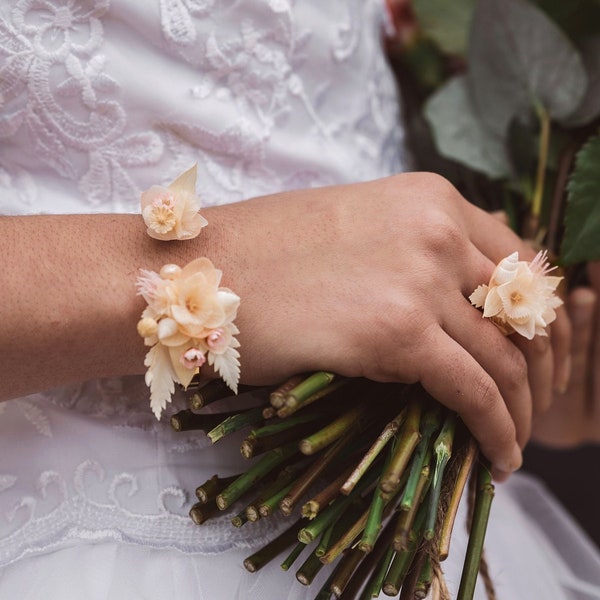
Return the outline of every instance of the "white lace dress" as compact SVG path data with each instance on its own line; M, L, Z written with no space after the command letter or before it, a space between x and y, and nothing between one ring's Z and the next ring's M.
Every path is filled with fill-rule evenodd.
M381 50L384 0L11 0L0 0L0 214L79 212L138 212L139 191L157 183L166 183L197 161L199 169L199 191L206 205L225 203L280 190L378 178L400 170L404 164L396 91ZM235 442L213 449L202 434L174 434L166 422L156 423L148 407L146 388L138 377L93 382L9 402L0 406L0 600L237 599L283 600L314 597L318 584L307 590L275 565L252 575L243 570L242 559L268 540L270 528L283 527L283 519L233 529L226 515L197 528L187 515L196 486L215 473L232 474L242 467ZM538 483L524 477L515 477L497 490L488 537L488 558L500 599L545 598L554 600L600 598L600 559L587 540ZM452 555L446 567L449 586L456 588L466 539L458 526Z

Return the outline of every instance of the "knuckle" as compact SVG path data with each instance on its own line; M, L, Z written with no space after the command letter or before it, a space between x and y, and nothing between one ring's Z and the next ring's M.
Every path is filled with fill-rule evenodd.
M482 373L474 383L473 410L483 416L487 416L495 411L496 403L501 399L497 387L492 378L486 373Z
M429 217L428 224L425 234L424 242L427 250L433 254L444 256L450 251L454 255L461 252L465 247L467 242L467 238L460 226L442 211L432 212Z

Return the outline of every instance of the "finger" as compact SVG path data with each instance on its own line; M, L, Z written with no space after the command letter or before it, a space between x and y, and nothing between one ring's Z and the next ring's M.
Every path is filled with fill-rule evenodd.
M525 357L528 367L527 371L529 386L531 391L533 414L537 415L547 411L552 402L553 380L552 376L554 365L552 348L549 337L539 336L535 336L531 341L517 334L510 336L515 346L520 349Z
M579 288L571 292L567 300L567 307L573 328L571 349L572 363L572 369L571 382L568 389L570 398L579 399L582 406L572 408L583 412L589 410L588 399L590 380L590 358L592 346L594 318L596 307L596 293L588 288Z
M571 345L573 333L572 332L572 325L567 315L567 311L563 307L559 307L556 312L557 316L556 320L552 323L549 331L549 335L554 358L554 377L553 384L556 391L560 393L564 393L568 386L571 375L572 364Z
M461 296L452 311L452 318L442 320L443 330L467 351L488 374L496 384L515 425L516 439L520 446L524 447L530 436L532 413L531 393L528 381L528 366L521 351L488 319L484 319L481 312L468 304Z
M435 398L443 404L460 415L465 424L479 443L482 452L491 462L499 476L510 473L520 467L522 462L521 452L516 440L515 424L493 379L470 354L440 328L433 336L431 346L437 349L436 353L429 354L421 363L420 381L425 389Z

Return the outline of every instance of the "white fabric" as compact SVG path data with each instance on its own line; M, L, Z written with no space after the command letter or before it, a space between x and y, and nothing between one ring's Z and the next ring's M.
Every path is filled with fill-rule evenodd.
M155 183L167 183L196 161L199 168L199 191L206 204L220 204L280 190L378 178L400 170L404 162L396 90L381 50L382 0L69 0L0 0L0 214L75 212L138 212L139 191ZM147 391L139 378L90 382L0 405L0 600L81 600L234 598L275 600L313 598L318 584L307 590L275 565L251 576L242 568L241 561L286 524L283 518L233 529L226 515L197 528L187 516L195 487L215 473L232 474L244 468L235 441L214 448L199 434L175 434L165 421L157 424L147 406ZM517 477L498 489L489 530L488 557L501 600L535 598L568 599L600 598L600 558L584 536L538 483ZM451 587L458 583L465 534L457 524L453 552L446 566Z

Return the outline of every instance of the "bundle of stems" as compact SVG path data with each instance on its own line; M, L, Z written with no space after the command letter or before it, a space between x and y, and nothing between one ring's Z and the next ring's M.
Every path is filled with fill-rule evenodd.
M295 570L297 581L309 586L324 567L331 574L314 597L319 600L334 598L366 600L384 595L405 599L434 598L450 599L440 564L449 556L451 535L460 502L470 475L475 483L469 539L457 600L471 600L480 568L485 532L494 491L488 465L478 454L477 444L457 416L436 402L419 385L383 384L360 379L346 379L324 371L292 378L275 388L246 389L258 405L241 410L203 415L202 408L231 394L217 381L193 391L189 409L172 417L174 430L202 429L213 443L221 443L231 434L245 428L247 432L240 449L243 456L252 460L247 470L235 476L214 476L196 488L197 500L189 514L198 525L235 506L231 525L242 527L280 512L294 522L268 544L244 560L244 566L253 573L277 558L283 570Z

